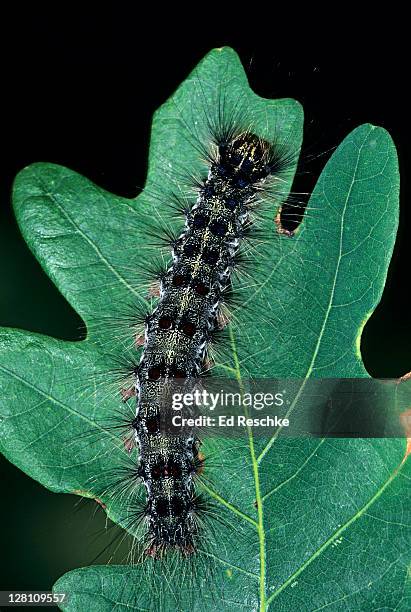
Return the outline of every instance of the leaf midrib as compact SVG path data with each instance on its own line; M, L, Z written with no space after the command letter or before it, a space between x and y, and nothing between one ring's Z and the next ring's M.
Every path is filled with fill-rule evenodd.
M266 608L265 600L266 594L266 569L265 546L265 539L263 505L260 483L258 463L255 451L252 427L247 426L248 439L254 479L258 520L257 529L259 540L259 546L260 568L259 582L260 612L265 612ZM236 378L239 384L241 394L244 395L244 389L241 372L240 363L238 357L233 329L230 327L229 332L230 340L232 348ZM248 413L247 407L245 407L245 412Z

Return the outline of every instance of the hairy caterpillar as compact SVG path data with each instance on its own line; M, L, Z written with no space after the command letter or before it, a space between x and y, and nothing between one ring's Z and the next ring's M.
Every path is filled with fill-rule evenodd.
M270 175L276 181L280 181L285 161L270 144L248 131L236 133L234 126L221 134L215 134L216 153L210 157L210 168L206 179L200 188L197 200L187 213L183 232L172 243L172 264L160 278L160 300L154 311L146 317L144 350L136 372L137 409L133 424L135 440L140 452L138 471L147 491L147 504L145 510L148 526L149 547L146 553L155 556L170 547L178 548L185 555L195 551L198 528L194 515L202 502L195 494L193 479L203 466L198 449L199 441L191 437L169 438L160 432L160 406L159 397L166 380L171 377L183 379L200 376L208 366L207 347L221 327L223 297L231 287L231 274L236 265L236 255L244 238L252 229L251 212L259 192Z
M149 269L142 274L151 300L151 308L140 308L127 319L134 330L134 347L142 351L139 361L133 356L127 373L131 376L131 386L123 390L123 399L136 407L125 423L115 424L114 429L125 429L125 444L128 451L139 450L130 459L130 463L108 483L104 477L96 478L95 490L101 499L120 498L127 511L120 521L137 539L138 559L150 567L162 583L165 574L169 583L176 570L176 554L190 569L188 575L208 575L214 562L207 550L207 542L213 538L222 541L218 524L229 530L229 519L221 517L207 494L199 491L195 481L209 481L209 457L200 450L201 441L190 434L169 437L160 431L161 403L159 398L170 380L189 381L207 374L216 363L220 340L235 323L230 314L229 306L234 303L249 310L250 321L258 313L246 304L252 285L249 280L241 284L233 278L249 259L253 264L265 258L267 245L260 239L266 234L269 240L278 233L291 234L280 226L279 210L287 195L298 152L284 136L278 140L276 116L266 117L264 128L254 133L252 116L241 101L229 106L225 89L223 64L221 79L214 85L216 92L211 103L207 100L206 83L197 75L193 86L198 98L192 112L206 115L204 134L199 134L195 126L190 130L183 111L174 103L184 137L195 153L194 161L201 154L203 167L201 177L189 181L190 195L180 194L187 179L176 161L173 167L172 187L168 189L156 184L147 186L146 191L156 207L152 219L145 222L146 236L160 238L171 253L171 262L162 260L155 266L140 262L140 267ZM170 230L159 210L170 202L182 214L183 220ZM264 213L269 220L269 228L261 229ZM163 163L164 183L171 172ZM232 442L232 460L237 452ZM158 224L166 229L162 235Z

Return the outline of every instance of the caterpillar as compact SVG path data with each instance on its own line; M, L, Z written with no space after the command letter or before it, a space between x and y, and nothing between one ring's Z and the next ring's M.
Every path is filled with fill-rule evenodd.
M244 238L252 229L251 213L259 192L269 177L278 182L284 167L284 156L278 153L272 145L249 131L237 131L233 125L221 133L213 134L215 150L209 157L210 165L208 175L199 189L197 200L187 212L183 231L172 243L172 264L159 279L159 304L146 318L144 346L140 362L135 370L136 412L133 424L135 443L139 450L138 472L147 492L146 514L149 545L145 553L156 557L168 548L176 548L183 554L191 554L196 550L198 526L195 515L202 502L195 492L193 479L203 466L203 460L199 453L199 441L189 435L180 437L168 437L160 432L160 397L164 386L169 378L185 379L200 377L207 369L207 348L222 326L224 297L230 289L232 273L236 265L236 257Z
M170 382L189 386L213 373L217 354L221 358L229 329L236 328L236 318L231 309L247 309L251 320L262 315L255 303L252 308L246 303L253 285L245 268L248 263L261 265L273 238L288 239L292 233L284 228L280 216L281 205L287 202L294 217L293 201L286 198L299 152L287 141L289 124L282 125L275 113L256 126L245 101L230 104L222 53L219 81L213 84L213 96L207 94L208 83L197 73L194 77L192 119L180 105L178 99L173 101L183 138L180 149L188 145L193 166L201 166L201 173L181 170L177 159L170 168L163 151L169 144L164 136L156 162L161 162L162 184L148 182L144 191L150 201L149 214L145 217L144 228L149 255L154 236L154 247L163 246L167 255L154 265L145 258L137 264L150 300L149 308L131 304L126 340L130 341L130 323L134 334L131 360L126 365L127 385L122 388L122 397L132 414L112 427L122 431L128 456L125 468L113 470L114 478L110 481L110 472L96 476L95 497L105 500L117 500L124 511L119 521L134 537L133 550L139 550L138 560L145 568L150 581L156 580L160 592L166 582L174 600L177 594L173 579L182 561L189 577L188 590L193 590L193 578L207 577L214 572L211 540L222 542L236 537L228 520L204 491L211 480L210 465L217 460L225 470L229 464L218 449L212 461L202 447L202 439L190 431L168 436L160 427L168 407L164 401ZM163 213L168 205L179 213L176 228L163 221ZM232 441L229 450L233 463L242 443ZM238 282L242 273L247 275L247 283ZM228 61L232 60L231 50L224 50ZM135 349L142 351L138 360L135 356ZM188 181L188 196L182 191ZM203 133L196 125L205 126ZM268 237L264 245L264 230Z

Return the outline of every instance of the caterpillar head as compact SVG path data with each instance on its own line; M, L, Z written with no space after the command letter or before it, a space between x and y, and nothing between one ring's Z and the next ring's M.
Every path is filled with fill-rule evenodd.
M271 147L269 143L255 135L249 132L243 132L228 142L220 145L219 150L219 163L224 173L232 177L238 186L246 186L268 176L271 171L269 160L270 160Z

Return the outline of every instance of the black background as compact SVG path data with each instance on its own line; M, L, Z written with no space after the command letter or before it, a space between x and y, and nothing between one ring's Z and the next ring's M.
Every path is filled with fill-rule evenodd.
M144 183L151 116L210 49L227 44L239 53L254 91L264 97L295 97L303 104L306 116L305 157L317 156L316 160L303 166L304 174L297 179L298 191L310 191L331 151L351 129L366 121L388 128L398 148L401 172L401 215L399 235L383 299L364 331L361 348L366 366L374 377L396 377L411 369L408 285L411 241L406 237L410 227L409 172L411 148L408 123L406 41L388 15L359 24L356 17L336 31L340 17L336 8L328 25L320 23L315 29L301 18L300 26L275 13L265 15L255 24L249 22L246 6L239 25L217 14L197 17L191 24L176 26L165 18L161 28L154 16L125 14L123 9L67 9L37 8L29 13L26 5L2 20L0 150L3 158L0 174L0 325L22 328L68 339L78 339L80 319L55 289L25 245L13 220L9 195L14 176L23 166L36 161L52 161L76 170L108 190L131 198ZM51 494L2 459L0 463L1 491L1 589L48 589L63 572L89 563L104 546L104 536L93 537L104 525L102 514L93 517L92 503L75 512L76 497Z

